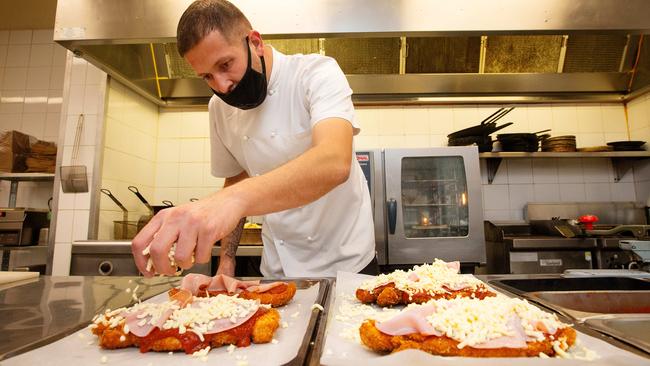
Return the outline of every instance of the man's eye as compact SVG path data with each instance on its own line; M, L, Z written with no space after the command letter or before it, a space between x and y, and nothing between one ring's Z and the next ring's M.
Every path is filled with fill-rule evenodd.
M226 70L230 67L231 63L232 62L226 62L222 64L221 67L222 70Z
M212 79L212 76L209 74L205 74L207 75L203 75L202 78L204 81L208 81Z

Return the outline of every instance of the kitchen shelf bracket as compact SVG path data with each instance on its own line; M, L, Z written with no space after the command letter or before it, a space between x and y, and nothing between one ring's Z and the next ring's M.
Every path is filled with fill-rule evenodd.
M611 159L614 172L614 181L618 183L633 166L635 161L640 160L633 158L618 158L612 157Z
M636 161L650 158L650 151L614 151L612 152L517 152L496 152L480 153L479 158L486 160L488 179L488 184L492 184L503 158L597 158L610 158L614 172L614 181L619 182L634 165Z
M492 184L493 181L497 173L502 160L502 158L487 158L486 161L487 170L488 178L488 184Z

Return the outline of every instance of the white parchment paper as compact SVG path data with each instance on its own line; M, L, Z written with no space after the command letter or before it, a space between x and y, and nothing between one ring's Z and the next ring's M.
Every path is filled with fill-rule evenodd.
M371 276L345 272L338 272L337 277L335 298L329 315L321 361L325 365L371 365L375 366L392 365L447 365L451 366L474 365L486 366L491 365L499 366L512 364L521 365L559 365L563 366L574 365L588 365L592 366L601 365L650 365L650 360L641 357L613 346L608 343L579 332L577 338L582 347L595 351L600 358L590 361L582 361L571 359L554 358L550 359L536 358L491 358L444 357L432 355L418 350L408 350L387 355L380 355L364 347L358 339L358 330L360 325L368 316L368 312L350 312L347 304L360 304L353 295L360 284ZM395 310L384 311L379 307L372 305L373 310L381 310L380 316L390 316ZM573 350L569 353L578 351Z
M317 298L320 284L316 283L307 289L298 289L291 303L278 309L281 316L281 322L287 322L288 328L279 327L275 334L276 344L252 344L248 347L237 348L229 354L226 346L210 350L206 359L196 358L181 351L172 354L155 352L140 353L137 348L131 348L115 350L102 350L97 343L97 338L86 328L50 344L6 360L1 362L2 365L32 365L36 366L53 365L79 366L94 365L113 365L118 366L137 365L142 366L153 365L157 366L198 365L217 365L221 366L242 364L255 365L282 365L296 357L304 338L312 311L319 311L311 308ZM169 297L164 293L147 300L147 302L163 302ZM105 363L101 361L105 355Z

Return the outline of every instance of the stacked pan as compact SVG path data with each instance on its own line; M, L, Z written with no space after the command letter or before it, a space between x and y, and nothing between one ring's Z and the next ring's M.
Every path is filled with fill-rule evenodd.
M460 146L477 145L479 149L479 152L488 152L492 151L492 144L493 142L490 134L509 126L512 125L512 122L497 126L496 121L503 117L514 109L514 107L509 108L501 108L482 121L481 121L479 125L457 131L448 135L448 146Z
M501 143L502 151L509 152L536 152L539 148L539 142L551 136L547 134L539 135L540 133L551 131L549 130L544 130L533 133L517 133L501 134L497 135L497 140Z
M558 136L545 139L541 141L541 150L545 152L576 152L576 137L573 135L566 135L564 136Z

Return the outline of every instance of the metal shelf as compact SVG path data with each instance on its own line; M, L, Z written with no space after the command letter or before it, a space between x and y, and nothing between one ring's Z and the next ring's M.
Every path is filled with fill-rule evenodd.
M401 181L404 183L422 183L441 182L455 182L458 180L454 179L409 179L405 179Z
M448 206L457 206L457 204L437 204L434 203L430 204L406 204L402 205L406 208L417 207L429 207Z
M611 159L614 170L614 178L615 182L619 182L624 175L632 168L634 161L644 159L650 158L650 151L613 151L609 152L499 152L479 153L479 159L486 159L488 176L488 184L492 183L503 158L509 158L600 158L607 158Z
M0 173L0 180L13 181L54 181L55 173Z
M8 207L13 209L16 205L16 201L18 189L18 182L25 181L39 182L50 181L54 181L55 173L0 173L0 180L11 181Z

